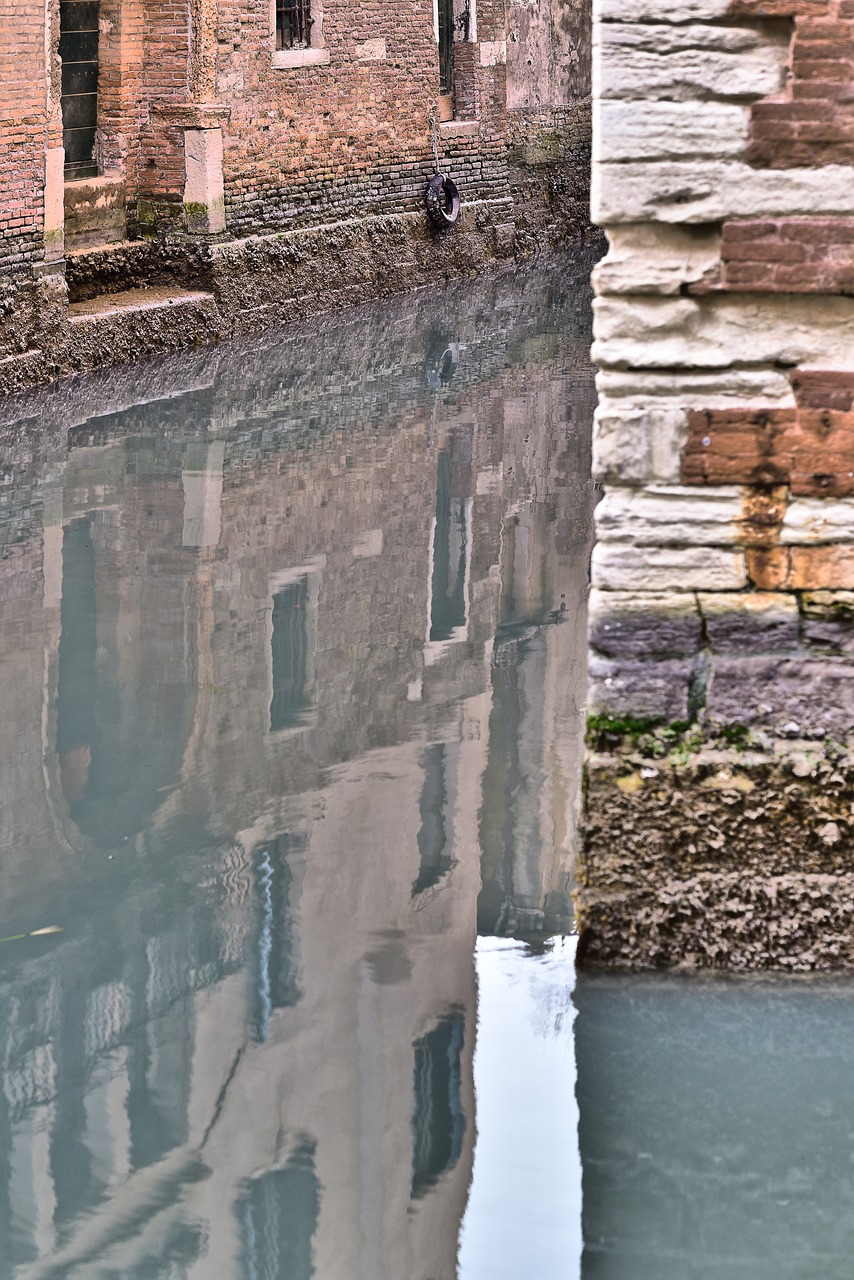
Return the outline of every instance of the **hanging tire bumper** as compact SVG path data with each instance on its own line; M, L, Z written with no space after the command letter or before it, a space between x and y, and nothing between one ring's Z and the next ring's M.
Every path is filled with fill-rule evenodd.
M444 228L454 225L460 216L461 202L458 189L452 180L441 173L437 173L428 184L425 191L425 204L429 220L438 227Z

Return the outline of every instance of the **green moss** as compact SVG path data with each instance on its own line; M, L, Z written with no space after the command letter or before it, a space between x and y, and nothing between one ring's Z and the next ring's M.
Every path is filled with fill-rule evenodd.
M606 750L619 745L627 739L635 746L641 736L647 734L662 722L654 718L615 717L609 714L597 714L588 717L586 739L587 745L596 750Z
M747 726L737 723L730 723L719 726L717 730L717 736L724 740L727 744L742 749L748 745L750 738L750 731Z
M711 743L741 752L759 744L748 726L734 722L716 725L703 725L698 722L676 721L669 724L650 718L619 717L603 714L588 717L586 740L588 747L597 751L637 750L649 758L660 759L668 756L675 764L684 764L705 745Z

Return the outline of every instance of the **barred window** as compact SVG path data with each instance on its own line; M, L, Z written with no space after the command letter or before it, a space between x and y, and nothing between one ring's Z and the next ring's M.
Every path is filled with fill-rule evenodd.
M276 51L309 47L311 40L311 28L313 21L311 16L309 0L275 0L275 20Z

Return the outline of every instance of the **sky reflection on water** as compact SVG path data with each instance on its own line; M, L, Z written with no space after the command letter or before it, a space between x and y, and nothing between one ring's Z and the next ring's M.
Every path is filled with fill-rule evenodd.
M480 937L477 946L478 1003L474 1074L478 1134L475 1148L472 1184L460 1238L459 1280L507 1280L524 1275L567 1280L580 1275L581 1239L581 1172L578 1149L578 1116L575 1094L574 1008L571 997L575 978L575 937L555 939L541 952L514 940Z

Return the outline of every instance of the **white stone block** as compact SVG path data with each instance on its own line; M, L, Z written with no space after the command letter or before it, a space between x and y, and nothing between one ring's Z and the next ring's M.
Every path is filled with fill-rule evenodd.
M370 39L355 45L355 57L357 61L364 62L385 60L387 56L387 48L385 36Z
M665 0L594 0L593 7L594 22L634 23L645 22L676 24L701 21L715 21L726 17L730 7L730 0L674 0L673 4Z
M600 542L594 547L591 569L591 584L600 590L639 591L689 591L704 590L738 591L747 584L744 556L741 552L712 547L637 547L626 544Z
M593 163L591 194L592 216L599 225L624 222L716 222L735 217L781 217L813 214L848 216L854 214L854 166L827 165L811 169L756 169L738 161L703 160L692 162L671 161L622 163Z
M782 366L803 364L840 369L854 369L854 299L816 295L721 295L695 300L687 298L623 297L611 296L597 298L594 304L594 334L593 359L596 364L650 368L692 369L744 364L777 363Z
M44 218L45 261L60 261L64 255L64 168L65 156L64 147L47 148L45 155Z
M704 616L708 618L723 616L730 613L740 613L759 618L770 615L796 620L799 616L796 596L778 592L746 592L730 593L726 592L708 593L700 592L698 596L698 601Z
M623 22L616 24L603 24L594 28L593 43L605 65L611 57L621 60L626 56L649 54L662 58L678 53L721 52L746 55L777 48L788 53L790 42L789 33L784 30L775 34L752 25L695 23L690 25L673 25L666 23Z
M653 611L685 617L693 616L698 610L695 595L679 591L646 592L639 594L633 591L603 591L597 588L591 588L588 599L588 618L599 620L622 614L631 615Z
M804 499L792 501L788 506L781 531L780 541L787 544L854 543L854 498L842 499ZM854 457L850 463L854 474Z
M628 162L675 159L692 160L701 157L741 157L748 142L750 118L749 109L745 106L709 101L700 108L693 102L601 100L593 104L593 156L603 162Z
M479 43L479 51L480 65L485 67L505 64L507 59L506 40L499 41L483 41Z
M715 270L720 263L720 232L715 228L687 228L658 223L615 226L609 230L609 254L593 269L592 280L597 293L653 293L665 295L678 295L683 284L698 281Z
M773 38L755 28L693 25L685 27L659 25L605 24L594 32L595 97L601 99L667 99L671 101L692 101L714 97L757 99L780 92L785 84L790 41L783 35Z
M689 399L692 406L700 408L726 408L749 399L756 407L795 407L795 399L789 379L781 369L769 367L753 369L727 368L713 371L695 370L675 372L664 370L601 369L597 372L596 383L601 406L608 406L614 412L641 407L670 407L675 396L682 405Z
M681 469L681 455L688 432L686 408L677 405L636 407L629 404L616 406L599 403L594 420L592 469L594 477L605 480L639 484L649 482L678 482Z
M222 232L225 228L224 188L223 171L223 142L221 128L208 129L188 129L184 130L185 148L185 176L184 203L189 229L211 233Z
M606 543L628 542L638 546L726 546L740 542L742 535L742 492L737 486L720 486L713 489L678 486L649 485L642 488L609 488L595 510L596 536Z

